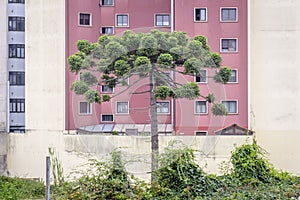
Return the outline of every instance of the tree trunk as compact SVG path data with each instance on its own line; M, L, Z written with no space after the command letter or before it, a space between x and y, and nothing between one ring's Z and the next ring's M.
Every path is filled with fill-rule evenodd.
M157 161L158 153L158 148L159 150L158 141L158 129L157 112L156 99L154 93L156 83L156 79L154 73L154 67L153 65L150 74L150 106L151 126L151 182L153 182L155 181L155 177L153 173L154 172L157 170L158 166L158 159Z

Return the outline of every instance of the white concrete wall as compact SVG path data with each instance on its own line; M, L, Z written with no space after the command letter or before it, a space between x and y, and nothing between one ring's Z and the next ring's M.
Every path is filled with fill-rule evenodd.
M296 173L300 173L300 154L295 153L299 151L300 131L300 106L299 102L300 96L300 23L300 1L296 0L251 0L251 16L250 33L251 55L250 59L251 65L251 99L252 117L251 122L252 126L256 132L259 143L269 151L271 159L274 161L277 167L286 169Z
M7 36L7 23L8 19L7 14L7 1L5 0L0 0L0 10L1 8L0 17L0 22L1 20L0 27L0 78L0 132L5 131L6 131L7 105L7 59L8 55Z
M11 176L27 177L30 178L45 177L45 158L48 153L48 147L53 147L57 151L66 175L75 170L79 170L81 165L88 162L89 158L95 158L102 161L112 150L121 147L125 147L120 150L125 152L126 158L135 161L139 159L144 160L141 162L137 162L127 165L128 171L143 179L150 179L150 161L150 137L128 136L111 136L89 135L64 135L58 132L37 132L35 131L31 133L21 134L10 134L9 136L7 161L8 165L8 170ZM247 139L247 137L241 136L177 136L160 136L159 141L161 150L168 146L168 143L175 140L182 141L183 144L190 146L203 152L198 154L197 158L202 167L206 166L205 171L212 173L219 173L219 166L223 161L227 161L230 155L230 151L234 149L234 145L242 145ZM251 142L252 139L247 140Z
M64 129L64 98L65 94L64 90L65 82L65 74L64 76L65 65L65 1L59 0L53 0L49 1L41 0L26 0L25 18L26 22L26 35L25 33L26 50L25 69L26 73L25 77L26 81L25 85L26 109L25 123L26 129L39 131L44 130L55 131Z

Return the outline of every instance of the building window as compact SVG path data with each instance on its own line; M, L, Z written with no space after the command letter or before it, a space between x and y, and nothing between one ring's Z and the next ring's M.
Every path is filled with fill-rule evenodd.
M237 21L237 9L235 8L221 8L221 21Z
M237 70L233 69L232 68L232 73L229 79L228 83L237 83L238 82L237 79Z
M25 72L9 72L9 81L10 85L25 85Z
M25 2L25 0L8 0L8 3L19 3L24 4Z
M237 52L237 39L221 39L221 52Z
M92 107L91 103L85 102L80 102L79 107L80 107L79 109L79 113L82 114L92 114Z
M79 25L87 26L91 26L91 14L81 13L79 13Z
M170 103L168 102L158 102L156 103L157 107L157 113L167 114L170 113L169 106Z
M114 92L114 88L112 86L106 85L102 85L101 88L101 92L104 93L113 93Z
M101 5L104 6L112 6L113 4L113 0L101 0Z
M10 99L10 113L24 113L25 111L25 99Z
M195 104L195 113L198 114L207 114L207 102L205 101L196 101Z
M170 26L170 15L168 14L159 14L155 15L155 26Z
M105 114L101 115L101 121L104 122L113 122L114 121L113 116L112 114Z
M25 127L23 126L10 126L10 133L25 133Z
M237 106L237 101L222 101L222 103L225 107L229 115L230 114L236 114L238 113Z
M128 102L117 102L117 113L120 114L128 114L129 113L129 109Z
M195 8L194 15L194 21L197 22L206 22L207 20L207 9L205 8Z
M209 133L206 131L196 131L195 134L197 136L205 136Z
M9 44L9 58L25 58L25 45L23 44Z
M128 15L126 14L118 14L120 15L116 15L116 22L117 20L116 26L121 27L128 27L129 25Z
M25 31L25 17L9 17L8 28L9 31Z
M200 70L200 74L195 76L195 82L202 83L207 83L207 70L203 69L204 70Z
M113 32L113 27L102 27L101 30L101 34L113 35L114 31Z

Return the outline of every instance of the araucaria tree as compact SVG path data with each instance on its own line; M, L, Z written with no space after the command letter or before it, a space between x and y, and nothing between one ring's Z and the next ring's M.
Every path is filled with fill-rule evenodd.
M126 79L132 76L138 76L142 79L149 78L149 85L150 105L151 125L152 171L157 168L157 162L154 160L158 152L158 129L156 99L179 98L195 99L201 96L210 103L213 103L214 99L213 93L203 97L198 86L195 82L179 83L166 74L166 72L179 73L192 76L196 75L201 76L200 71L204 68L214 68L216 73L213 78L217 82L226 83L231 75L231 69L228 67L221 67L222 57L217 53L211 52L206 39L204 36L197 36L193 38L188 38L185 33L180 31L170 32L161 32L157 30L153 30L148 33L135 33L131 31L125 31L122 36L111 36L105 35L100 37L97 43L91 43L85 40L81 40L77 42L78 52L68 58L69 68L72 73L80 73L80 80L73 82L71 89L78 95L84 95L87 101L99 103L108 101L116 95L110 96L106 94L101 94L97 89L97 85L108 85L108 87L116 87L117 84L127 85ZM212 107L212 111L214 115L222 115L226 114L226 109L221 103L215 103ZM134 84L139 84L138 80L127 87L131 87ZM183 70L178 70L178 66L183 67Z

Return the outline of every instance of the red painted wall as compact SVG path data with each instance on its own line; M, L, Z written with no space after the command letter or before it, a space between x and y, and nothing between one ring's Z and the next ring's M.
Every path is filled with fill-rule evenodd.
M231 67L238 70L238 83L224 85L215 83L210 79L207 84L200 84L201 92L204 96L210 93L214 93L217 101L224 100L238 100L238 114L221 117L212 117L210 110L210 104L208 114L200 115L194 113L194 107L195 101L187 100L183 99L175 101L175 119L176 133L193 134L197 130L210 131L211 133L218 129L231 124L236 123L247 128L248 119L247 53L247 1L228 0L224 1L216 0L175 0L174 9L175 17L174 24L175 30L181 30L187 32L188 36L192 37L195 35L205 35L208 39L211 50L220 53L220 38L238 38L238 52L234 53L221 53L223 60L222 65ZM171 0L115 0L114 6L99 6L99 0L93 0L88 1L81 0L66 0L66 53L67 57L77 51L76 46L76 40L85 39L95 42L100 35L100 28L103 26L114 26L114 33L117 35L128 29L139 31L146 32L154 28L154 17L156 13L171 13ZM147 90L147 80L143 81L140 85L132 88L108 103L104 103L100 105L93 104L93 110L91 115L79 115L79 102L84 100L84 98L76 95L69 90L71 83L79 77L70 73L66 70L66 130L72 130L82 126L93 125L101 123L100 114L114 114L114 123L129 123L146 124L150 123L149 110L149 98L148 94L138 94L133 95L131 92ZM220 22L220 7L236 7L238 10L238 22ZM115 14L129 14L129 27L123 28L115 27ZM207 8L207 22L194 22L194 7L198 8L203 7ZM92 26L88 27L83 27L78 25L78 17L80 12L92 14ZM130 114L115 114L116 101L129 101ZM171 114L158 115L159 123L165 123L170 124L172 121ZM177 76L174 78L183 82L190 81L194 81L194 77L182 76ZM114 92L117 93L125 87L117 87ZM209 75L213 74L214 70L209 70ZM134 77L129 82L135 82ZM165 30L169 31L170 27Z

